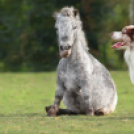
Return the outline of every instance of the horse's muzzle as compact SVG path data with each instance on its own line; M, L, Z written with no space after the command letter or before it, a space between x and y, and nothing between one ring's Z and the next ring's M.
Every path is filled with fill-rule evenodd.
M64 50L60 51L60 56L63 58L68 58L70 56L71 52L71 50Z

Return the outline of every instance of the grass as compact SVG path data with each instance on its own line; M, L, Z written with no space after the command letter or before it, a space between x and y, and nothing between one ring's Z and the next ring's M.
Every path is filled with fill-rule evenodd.
M118 102L116 111L110 115L97 117L96 116L92 117L84 116L63 116L52 118L47 118L44 110L44 106L52 104L54 100L54 95L56 87L56 72L46 73L1 73L0 76L0 134L58 134L90 134L130 134L134 133L134 87L131 83L127 72L117 71L119 72L110 72L116 84L118 93ZM61 107L64 107L62 103Z

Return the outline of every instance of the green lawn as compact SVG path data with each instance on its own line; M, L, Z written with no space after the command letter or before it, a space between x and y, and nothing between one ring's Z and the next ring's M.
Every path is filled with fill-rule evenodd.
M115 112L107 116L94 117L82 116L64 116L56 117L52 118L46 117L46 114L44 110L44 106L52 104L54 100L54 95L56 87L56 72L46 73L0 73L0 134L59 134L116 134L134 134L134 87L131 83L127 72L117 72L110 72L116 84L118 93L118 101L117 108Z

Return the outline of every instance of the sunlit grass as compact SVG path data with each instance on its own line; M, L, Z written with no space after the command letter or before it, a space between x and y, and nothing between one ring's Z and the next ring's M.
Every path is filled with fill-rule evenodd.
M0 76L0 134L41 134L47 134L45 133L54 134L79 134L77 133L84 134L126 134L130 133L130 134L134 133L134 87L131 83L127 72L117 71L119 72L110 72L116 84L118 93L118 103L117 108L115 112L107 116L94 117L80 116L63 116L52 118L47 118L44 110L44 106L52 104L54 100L54 95L56 87L56 72L46 73L1 73Z

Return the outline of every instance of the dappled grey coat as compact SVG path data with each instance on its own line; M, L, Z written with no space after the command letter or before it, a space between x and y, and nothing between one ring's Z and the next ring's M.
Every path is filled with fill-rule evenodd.
M58 105L59 106L61 100L63 99L63 103L65 104L66 108L74 112L79 113L83 113L87 114L89 112L88 109L90 109L93 113L102 112L103 114L107 114L114 111L115 108L117 103L117 94L115 85L107 69L96 59L88 52L88 49L84 34L82 28L82 23L80 20L79 14L77 10L72 7L71 8L67 7L64 7L59 13L55 13L54 16L56 20L56 22L55 26L57 30L59 45L60 56L62 57L62 58L59 63L57 71L57 88L55 94L55 98L54 105Z

